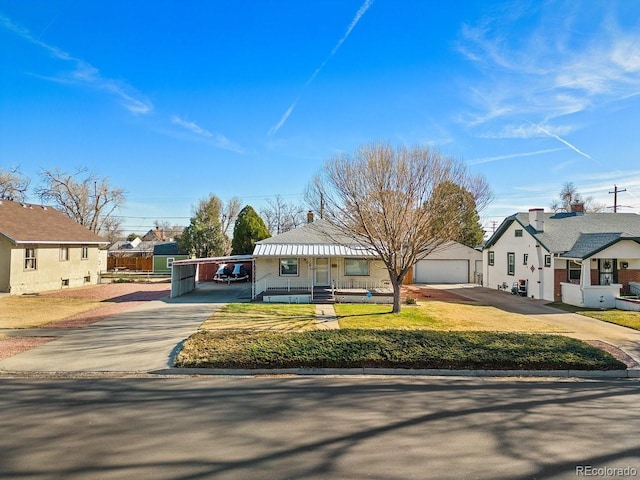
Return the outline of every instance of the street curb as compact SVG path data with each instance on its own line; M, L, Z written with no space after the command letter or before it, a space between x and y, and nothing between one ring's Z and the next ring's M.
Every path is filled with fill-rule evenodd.
M599 371L587 370L459 370L437 369L404 369L382 368L368 368L294 368L272 369L235 369L213 368L171 368L148 372L153 374L166 375L201 375L224 376L257 376L280 375L313 376L333 376L337 375L350 376L364 375L369 376L379 375L384 376L411 376L438 377L442 376L455 377L547 377L564 378L606 379L627 378L640 378L640 369Z

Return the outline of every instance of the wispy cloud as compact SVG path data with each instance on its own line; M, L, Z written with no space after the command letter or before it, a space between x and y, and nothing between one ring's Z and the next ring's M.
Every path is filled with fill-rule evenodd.
M312 83L332 57L336 55L342 45L347 39L362 17L374 2L374 0L365 0L357 12L352 21L347 28L346 32L338 41L328 56L315 70L305 83L303 87L303 91ZM278 132L280 128L284 125L299 101L301 95L299 95L291 105L287 109L278 122L268 130L268 135L271 136Z
M640 90L640 37L634 28L640 18L628 18L630 9L624 14L615 10L617 2L604 2L592 5L594 9L585 10L568 0L560 0L552 2L509 3L505 10L488 15L476 24L467 24L462 26L456 48L461 54L476 66L481 75L469 89L472 93L471 100L476 108L467 117L467 124L474 127L519 116L538 118L540 122L597 108L607 103L636 95ZM600 18L599 23L593 24L593 18ZM586 36L579 32L590 32Z
M467 162L468 165L475 165L495 162L498 161L533 156L546 154L564 150L564 148L556 148L554 149L549 149L539 150L531 152L527 152L510 154L488 157L472 160Z
M591 160L592 160L592 157L586 153L582 151L565 139L556 134L551 132L541 125L530 124L534 127L538 129L543 133L550 137L555 139L567 146L574 151L579 154Z
M0 27L17 35L26 41L48 52L51 56L72 66L72 70L59 76L49 77L39 75L38 77L60 83L74 84L81 85L107 92L116 98L124 108L133 114L150 114L153 110L153 104L134 88L124 82L109 78L102 75L100 70L83 60L73 56L58 47L48 44L35 37L28 29L14 23L8 18L0 14Z
M271 136L275 134L282 127L289 117L295 108L298 102L300 97L298 97L288 108L283 115L277 124L276 124L269 130L268 135Z
M176 115L171 115L171 123L177 125L201 138L210 140L216 147L236 152L237 153L243 153L243 149L223 135L218 133L213 133L194 122L183 119Z

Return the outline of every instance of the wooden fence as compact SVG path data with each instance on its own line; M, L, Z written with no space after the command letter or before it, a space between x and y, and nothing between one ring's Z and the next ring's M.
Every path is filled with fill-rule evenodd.
M109 256L107 260L107 270L110 271L117 270L140 271L148 272L153 271L153 257L123 257Z

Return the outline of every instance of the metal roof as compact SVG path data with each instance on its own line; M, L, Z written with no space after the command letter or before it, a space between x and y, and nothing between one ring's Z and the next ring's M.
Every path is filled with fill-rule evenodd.
M254 251L254 256L259 257L368 257L374 257L378 256L372 249L357 245L354 239L350 238L323 219L319 219L312 223L305 224L287 232L257 242Z
M330 244L271 244L273 243L262 244L258 243L254 250L254 256L267 257L373 257L377 256L375 252L364 248Z
M174 261L173 265L184 265L201 264L213 263L236 262L253 261L254 255L232 255L230 256L211 257L201 258L195 258L179 260Z

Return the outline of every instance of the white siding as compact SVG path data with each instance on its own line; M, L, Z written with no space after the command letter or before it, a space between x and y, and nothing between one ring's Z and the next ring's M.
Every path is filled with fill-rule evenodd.
M528 296L535 298L553 301L554 297L554 280L553 267L545 267L545 255L551 254L531 236L522 225L514 221L495 244L484 250L483 254L484 265L483 285L489 288L496 288L506 282L510 289L514 282L523 279L528 281ZM514 275L507 274L507 260L509 251L515 254L515 270ZM494 252L495 265L489 265L489 252ZM517 229L522 231L522 237L514 236ZM526 264L523 258L527 255ZM553 257L550 264L553 265Z
M415 283L430 283L434 284L441 283L469 283L469 260L455 260L422 260L417 263L415 271Z

